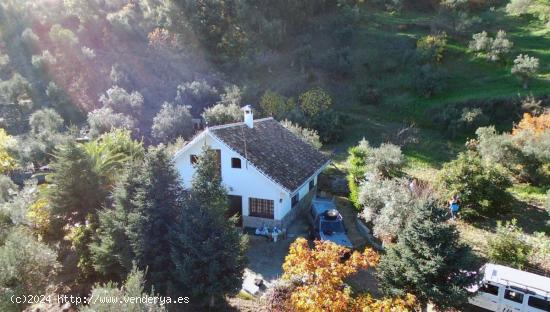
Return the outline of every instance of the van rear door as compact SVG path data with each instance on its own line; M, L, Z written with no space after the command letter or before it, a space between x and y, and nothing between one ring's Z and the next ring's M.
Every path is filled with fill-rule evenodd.
M550 298L543 298L542 296L530 295L529 295L527 299L527 306L526 311L529 312L550 312Z

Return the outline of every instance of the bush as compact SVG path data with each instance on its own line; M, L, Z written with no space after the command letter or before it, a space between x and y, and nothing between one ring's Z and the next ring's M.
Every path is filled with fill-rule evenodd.
M495 38L489 37L486 31L480 32L482 33L477 33L472 36L472 41L470 41L469 46L470 51L475 52L480 55L485 55L488 60L493 61L497 61L501 59L503 55L509 53L514 44L508 39L505 31L499 30Z
M450 198L455 194L459 194L462 215L467 219L474 218L480 216L492 216L502 213L508 212L513 201L512 196L505 190L512 184L507 176L503 173L501 168L492 163L482 161L481 157L476 152L468 151L459 154L458 158L445 164L436 179L437 183L445 198Z
M321 143L332 143L336 142L342 138L344 127L344 116L337 112L331 109L327 110L323 110L319 112L313 117L306 119L305 127L316 130L320 137Z
M441 34L433 35L426 35L417 40L416 47L417 52L421 58L426 60L430 62L439 63L442 61L446 47L447 41L445 33Z
M373 148L367 156L366 161L367 169L372 172L385 178L395 177L400 175L402 167L405 163L405 159L401 151L400 147L390 143L382 143L379 148Z
M0 248L0 288L3 290L0 293L0 310L8 312L13 311L22 311L27 304L26 302L18 304L9 299L13 296L24 296L32 294L44 294L46 287L53 277L54 274L59 265L56 260L56 253L46 245L36 240L28 230L22 227L16 227L11 229L5 240Z
M356 91L357 97L360 103L364 105L375 105L379 104L381 96L380 97L380 92L376 88L366 85L360 84L356 86Z
M391 242L396 238L403 229L410 218L414 215L415 211L414 197L408 186L408 182L403 179L383 179L369 178L360 185L358 200L363 209L362 214L367 222L372 222L374 235L385 242Z
M201 113L205 107L211 106L220 100L219 92L215 87L211 85L205 80L197 80L195 81L187 82L180 84L177 88L177 94L175 100L175 104L186 105L192 106L190 109L194 116Z
M488 241L488 257L493 262L521 269L528 263L528 259L532 251L532 246L525 240L523 232L516 224L516 219L512 219L511 223L507 221L503 226L502 221L497 221L496 236Z
M146 297L151 298L157 295L153 291L149 292L144 290L144 286L145 282L144 277L144 273L136 269L134 269L128 276L124 284L119 289L111 282L104 285L97 285L92 289L91 294L94 298L103 298L107 299L122 298L142 298ZM160 312L167 311L165 307L156 302L148 301L142 301L123 303L112 300L93 300L90 304L79 310L82 312L99 312L122 311L137 311Z
M124 114L114 112L110 107L106 107L98 109L88 113L87 121L90 128L90 135L94 137L99 135L110 131L114 129L125 129L133 131L135 130L135 125L136 123L134 119Z
M285 120L281 122L281 125L287 129L298 137L303 141L309 144L316 149L321 149L322 145L320 141L319 136L315 130L300 127L300 126L289 121L285 119Z
M17 193L18 189L18 187L8 176L4 175L0 175L0 204L2 204L8 201L11 197Z
M107 90L105 94L100 97L99 101L103 104L105 108L109 108L118 113L127 114L125 115L136 117L140 116L143 108L144 98L140 93L136 91L129 93L124 89L118 86L114 86Z
M238 105L234 104L230 104L226 105L220 103L206 109L205 110L202 115L204 119L208 126L222 125L241 121L243 118L243 114L242 110Z
M350 191L349 198L351 202L358 210L362 207L358 200L359 190L359 185L365 180L366 168L366 160L367 156L371 149L369 143L364 139L359 142L358 146L351 147L348 151L347 166L348 164L348 173L347 177L349 189Z
M473 131L479 127L489 125L489 119L483 112L481 108L466 108L466 107L462 109L461 114L457 111L458 115L450 118L449 123L447 130L447 135L451 138L455 138L461 135L466 135L475 132Z
M524 153L521 146L515 143L514 137L506 133L498 134L493 126L480 128L476 132L477 138L476 149L484 160L483 161L501 164L517 179L521 181L527 181L535 184L543 178L540 174L539 170L543 164L537 158L530 154Z
M511 70L511 73L517 76L522 81L524 89L528 89L528 82L531 78L535 76L538 71L539 67L539 58L531 57L527 55L519 54L514 61L514 64Z
M333 102L332 98L326 91L321 88L314 88L300 95L299 99L300 105L303 111L307 116L314 117L331 108Z
M417 92L423 96L428 98L444 90L446 86L444 81L445 75L443 71L435 66L431 64L424 64L426 65L419 66L414 73L414 86Z
M188 138L193 134L193 125L192 118L186 106L176 106L170 103L164 102L161 109L153 119L152 134L155 139L160 142L171 142L179 137Z
M265 114L273 117L278 120L281 120L288 116L295 107L294 99L288 99L274 91L268 90L261 96L260 102L260 106Z

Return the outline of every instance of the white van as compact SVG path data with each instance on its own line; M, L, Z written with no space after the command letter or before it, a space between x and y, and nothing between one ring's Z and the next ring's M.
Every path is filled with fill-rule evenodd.
M468 290L478 293L468 301L473 305L485 311L514 312L518 311L527 312L550 312L550 278L549 278L500 265L492 264L486 264L484 267L484 277L482 283Z

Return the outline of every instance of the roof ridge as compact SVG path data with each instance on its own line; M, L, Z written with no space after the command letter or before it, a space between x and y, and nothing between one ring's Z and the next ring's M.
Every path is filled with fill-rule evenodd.
M235 123L231 123L222 125L218 125L210 127L207 127L208 129L213 130L221 129L231 127L242 125L246 124L243 122L237 122ZM273 119L273 117L266 117L264 118L256 119L252 120L256 123L257 122L261 122Z

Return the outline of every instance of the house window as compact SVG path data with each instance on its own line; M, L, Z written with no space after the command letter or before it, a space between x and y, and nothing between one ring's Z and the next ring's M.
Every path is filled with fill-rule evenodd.
M298 204L299 200L299 193L298 193L292 197L292 207L293 207L297 206L295 205Z
M315 186L315 181L313 178L309 183L309 191L311 191Z
M197 164L198 160L198 159L197 155L190 155L190 163L193 165Z
M273 200L253 198L249 198L249 205L250 211L249 215L255 217L274 219L274 202Z
M231 164L232 168L241 168L241 159L239 158L231 158Z

